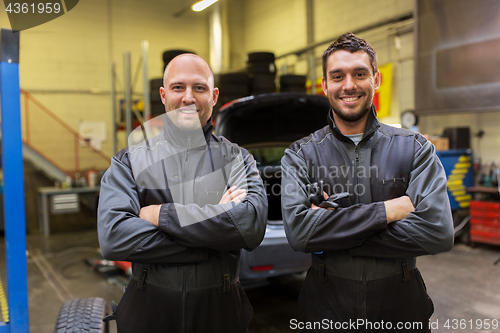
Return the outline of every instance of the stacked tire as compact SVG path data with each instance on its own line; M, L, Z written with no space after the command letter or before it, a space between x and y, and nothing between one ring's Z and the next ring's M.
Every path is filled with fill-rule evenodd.
M216 87L218 87L220 92L219 99L215 108L213 112L213 119L215 119L218 113L218 109L225 104L233 100L244 97L248 96L250 94L249 85L249 75L245 72L233 72L229 73L221 74L216 77Z
M270 52L255 52L247 54L247 70L250 82L250 94L256 95L275 92L276 88L275 77L276 79L275 55Z
M280 78L280 92L297 92L306 93L307 91L306 85L307 77L303 75L281 75Z
M156 78L150 80L150 90L151 112L151 118L161 115L165 113L165 107L161 100L159 90L163 85L163 76ZM163 66L162 75L166 67L170 61L178 55L187 53L196 54L193 52L188 50L176 49L168 50L163 52L162 56L163 62Z
M197 53L188 50L176 49L172 50L170 50L164 51L162 56L164 65L162 73L164 73L164 71L169 62L178 55L188 53L195 54Z
M151 118L153 118L157 116L165 113L165 109L164 105L161 100L159 89L163 86L163 78L156 78L150 80L150 90L151 112Z

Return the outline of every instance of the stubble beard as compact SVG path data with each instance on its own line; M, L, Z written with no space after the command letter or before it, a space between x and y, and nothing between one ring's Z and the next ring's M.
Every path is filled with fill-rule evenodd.
M354 123L359 121L365 117L371 110L372 103L373 99L373 94L370 99L363 105L361 109L356 112L345 112L336 109L334 101L329 95L328 97L330 102L330 106L331 106L333 111L337 117L346 122Z
M332 109L335 114L341 119L346 122L350 122L353 123L357 122L362 119L369 113L371 109L371 105L369 106L365 106L364 108L357 112L353 113L347 113L340 111L336 109L332 105Z
M168 113L167 111L167 116L178 129L185 131L190 131L195 130L202 127L199 117L196 117L196 119L186 120L187 119L182 119L180 115L178 114L173 113L178 111L169 111Z

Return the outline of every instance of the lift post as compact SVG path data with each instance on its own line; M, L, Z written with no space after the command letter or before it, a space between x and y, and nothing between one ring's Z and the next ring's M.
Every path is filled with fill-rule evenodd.
M2 28L0 38L0 88L1 110L1 140L2 150L1 154L4 186L3 187L6 262L7 290L7 298L9 309L9 321L0 323L0 332L29 333L27 282L26 238L25 205L22 148L21 119L19 69L19 32Z

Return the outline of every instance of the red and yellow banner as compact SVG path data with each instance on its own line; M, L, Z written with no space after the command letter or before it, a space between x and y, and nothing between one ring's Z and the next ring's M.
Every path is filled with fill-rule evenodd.
M391 98L392 85L393 67L392 63L387 64L379 67L379 69L381 76L381 83L379 89L375 93L373 102L377 111L378 118L390 116Z

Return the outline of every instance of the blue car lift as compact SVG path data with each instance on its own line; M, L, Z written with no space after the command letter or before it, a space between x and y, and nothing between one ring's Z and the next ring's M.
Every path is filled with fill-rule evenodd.
M15 333L29 333L27 282L26 237L25 208L21 125L20 91L19 74L19 32L2 28L0 38L0 87L1 109L1 132L3 180L4 215L7 289L7 300L9 308L8 322L0 322L0 333L8 332Z

